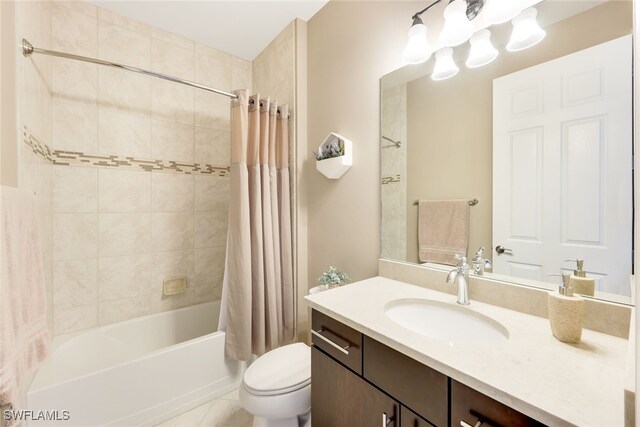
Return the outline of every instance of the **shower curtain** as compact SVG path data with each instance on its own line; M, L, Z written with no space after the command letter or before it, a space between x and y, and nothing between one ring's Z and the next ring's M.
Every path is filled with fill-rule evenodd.
M229 222L220 319L220 329L226 332L225 355L229 359L249 361L253 353L259 356L272 349L293 340L294 330L294 318L292 242L288 161L288 106L271 102L269 98L261 99L256 95L250 97L246 89L233 92L238 96L231 102L231 148Z

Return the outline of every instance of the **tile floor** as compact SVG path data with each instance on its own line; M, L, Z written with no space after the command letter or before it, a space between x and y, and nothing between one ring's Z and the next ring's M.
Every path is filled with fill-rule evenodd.
M225 395L219 398L206 403L178 416L168 420L155 427L251 427L253 417L243 409L238 399L238 391L236 390Z

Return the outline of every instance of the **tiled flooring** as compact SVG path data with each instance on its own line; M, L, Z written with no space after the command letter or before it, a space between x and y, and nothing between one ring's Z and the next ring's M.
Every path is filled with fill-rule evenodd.
M237 390L219 398L206 403L176 417L166 421L155 427L251 427L252 423L252 416L243 409L238 399L238 393Z

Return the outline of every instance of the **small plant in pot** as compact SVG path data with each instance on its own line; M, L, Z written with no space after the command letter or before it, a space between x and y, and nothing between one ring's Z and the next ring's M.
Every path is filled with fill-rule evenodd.
M345 153L345 143L341 140L328 144L322 145L319 152L314 152L317 161L320 161L332 158L343 156Z
M334 288L340 286L342 286L350 282L351 279L343 272L339 270L334 266L330 266L318 279L318 284L326 289Z

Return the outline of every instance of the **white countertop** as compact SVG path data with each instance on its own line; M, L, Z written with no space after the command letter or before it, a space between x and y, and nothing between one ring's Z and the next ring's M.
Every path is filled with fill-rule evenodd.
M548 320L471 300L468 309L487 315L507 327L510 339L500 345L488 346L452 345L446 342L426 337L399 326L384 314L384 306L393 299L418 298L455 303L455 296L381 277L377 277L305 297L309 306L430 367L548 425L555 426L566 425L610 427L624 426L624 391L628 341L588 330L583 330L582 343L575 345L561 343L552 336Z

